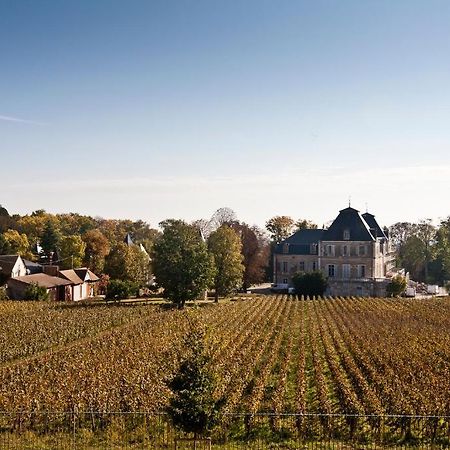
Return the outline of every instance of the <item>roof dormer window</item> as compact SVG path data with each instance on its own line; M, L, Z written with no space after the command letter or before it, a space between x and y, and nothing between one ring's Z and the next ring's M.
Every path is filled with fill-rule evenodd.
M349 229L345 229L343 232L343 240L350 240L350 231Z

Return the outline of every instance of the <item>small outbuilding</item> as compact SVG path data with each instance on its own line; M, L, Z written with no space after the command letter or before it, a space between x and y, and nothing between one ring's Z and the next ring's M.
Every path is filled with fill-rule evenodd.
M72 290L72 300L76 301L90 298L95 295L95 284L99 281L99 277L87 268L80 268L78 269L73 269L63 270L59 272L59 276L71 282Z
M63 278L53 276L43 273L38 273L36 274L22 276L9 279L7 283L7 288L8 294L11 299L21 300L24 299L26 290L29 286L34 284L45 288L49 294L50 300L61 301L65 301L72 300L72 295L71 282Z

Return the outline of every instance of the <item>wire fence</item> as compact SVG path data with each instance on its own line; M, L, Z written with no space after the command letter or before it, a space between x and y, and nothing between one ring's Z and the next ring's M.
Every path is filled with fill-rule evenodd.
M98 411L44 412L0 412L0 449L199 449L338 449L439 449L450 448L450 416L361 415L279 414L235 414L222 416L221 422L211 434L197 439L174 429L167 415L143 412L102 412Z

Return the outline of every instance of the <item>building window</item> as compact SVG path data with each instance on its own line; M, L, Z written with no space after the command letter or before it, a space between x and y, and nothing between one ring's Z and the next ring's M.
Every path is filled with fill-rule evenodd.
M346 229L343 232L343 240L350 240L350 230Z
M359 248L359 256L365 256L366 254L366 246L364 245L360 245Z
M301 271L305 271L305 263L304 261L300 261L299 264L299 270Z
M317 245L316 243L312 243L311 245L310 243L310 254L317 254Z
M288 284L288 279L286 278L283 279L283 284Z
M314 260L312 263L312 271L316 271L317 269L317 264Z
M283 246L283 252L284 254L288 254L289 252L289 244L285 243Z
M335 277L335 266L334 264L330 264L329 266L328 264L328 276L331 277Z
M285 261L283 263L283 273L287 273L288 271L288 263L289 262Z
M342 256L348 256L349 254L349 250L347 245L343 245L342 248Z
M366 266L364 265L358 265L358 277L361 278L365 278L366 276Z
M326 255L329 256L335 256L335 246L333 245L327 245L326 248Z
M350 278L351 268L350 264L343 264L342 269L342 277L345 278Z

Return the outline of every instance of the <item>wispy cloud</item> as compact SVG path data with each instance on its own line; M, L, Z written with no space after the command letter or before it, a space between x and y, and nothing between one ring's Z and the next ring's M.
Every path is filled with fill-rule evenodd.
M28 124L44 126L49 124L48 123L31 120L24 119L10 116L0 115L0 121L5 121L10 122Z
M246 174L227 176L211 176L187 175L183 176L121 177L90 177L76 180L76 190L114 191L130 191L152 189L181 192L187 189L221 189L237 191L248 189L262 191L269 191L287 194L291 192L308 191L311 186L314 192L329 192L331 184L334 191L343 191L348 192L349 186L356 190L366 188L370 190L389 190L395 187L408 186L409 189L417 187L424 190L424 183L430 186L435 184L448 183L450 176L450 165L443 164L438 166L433 165L359 169L352 169L344 167L316 169L294 168L277 171L276 176L272 173ZM16 189L32 189L74 191L74 185L70 183L65 178L47 181L21 181L16 184L10 183L10 187Z

